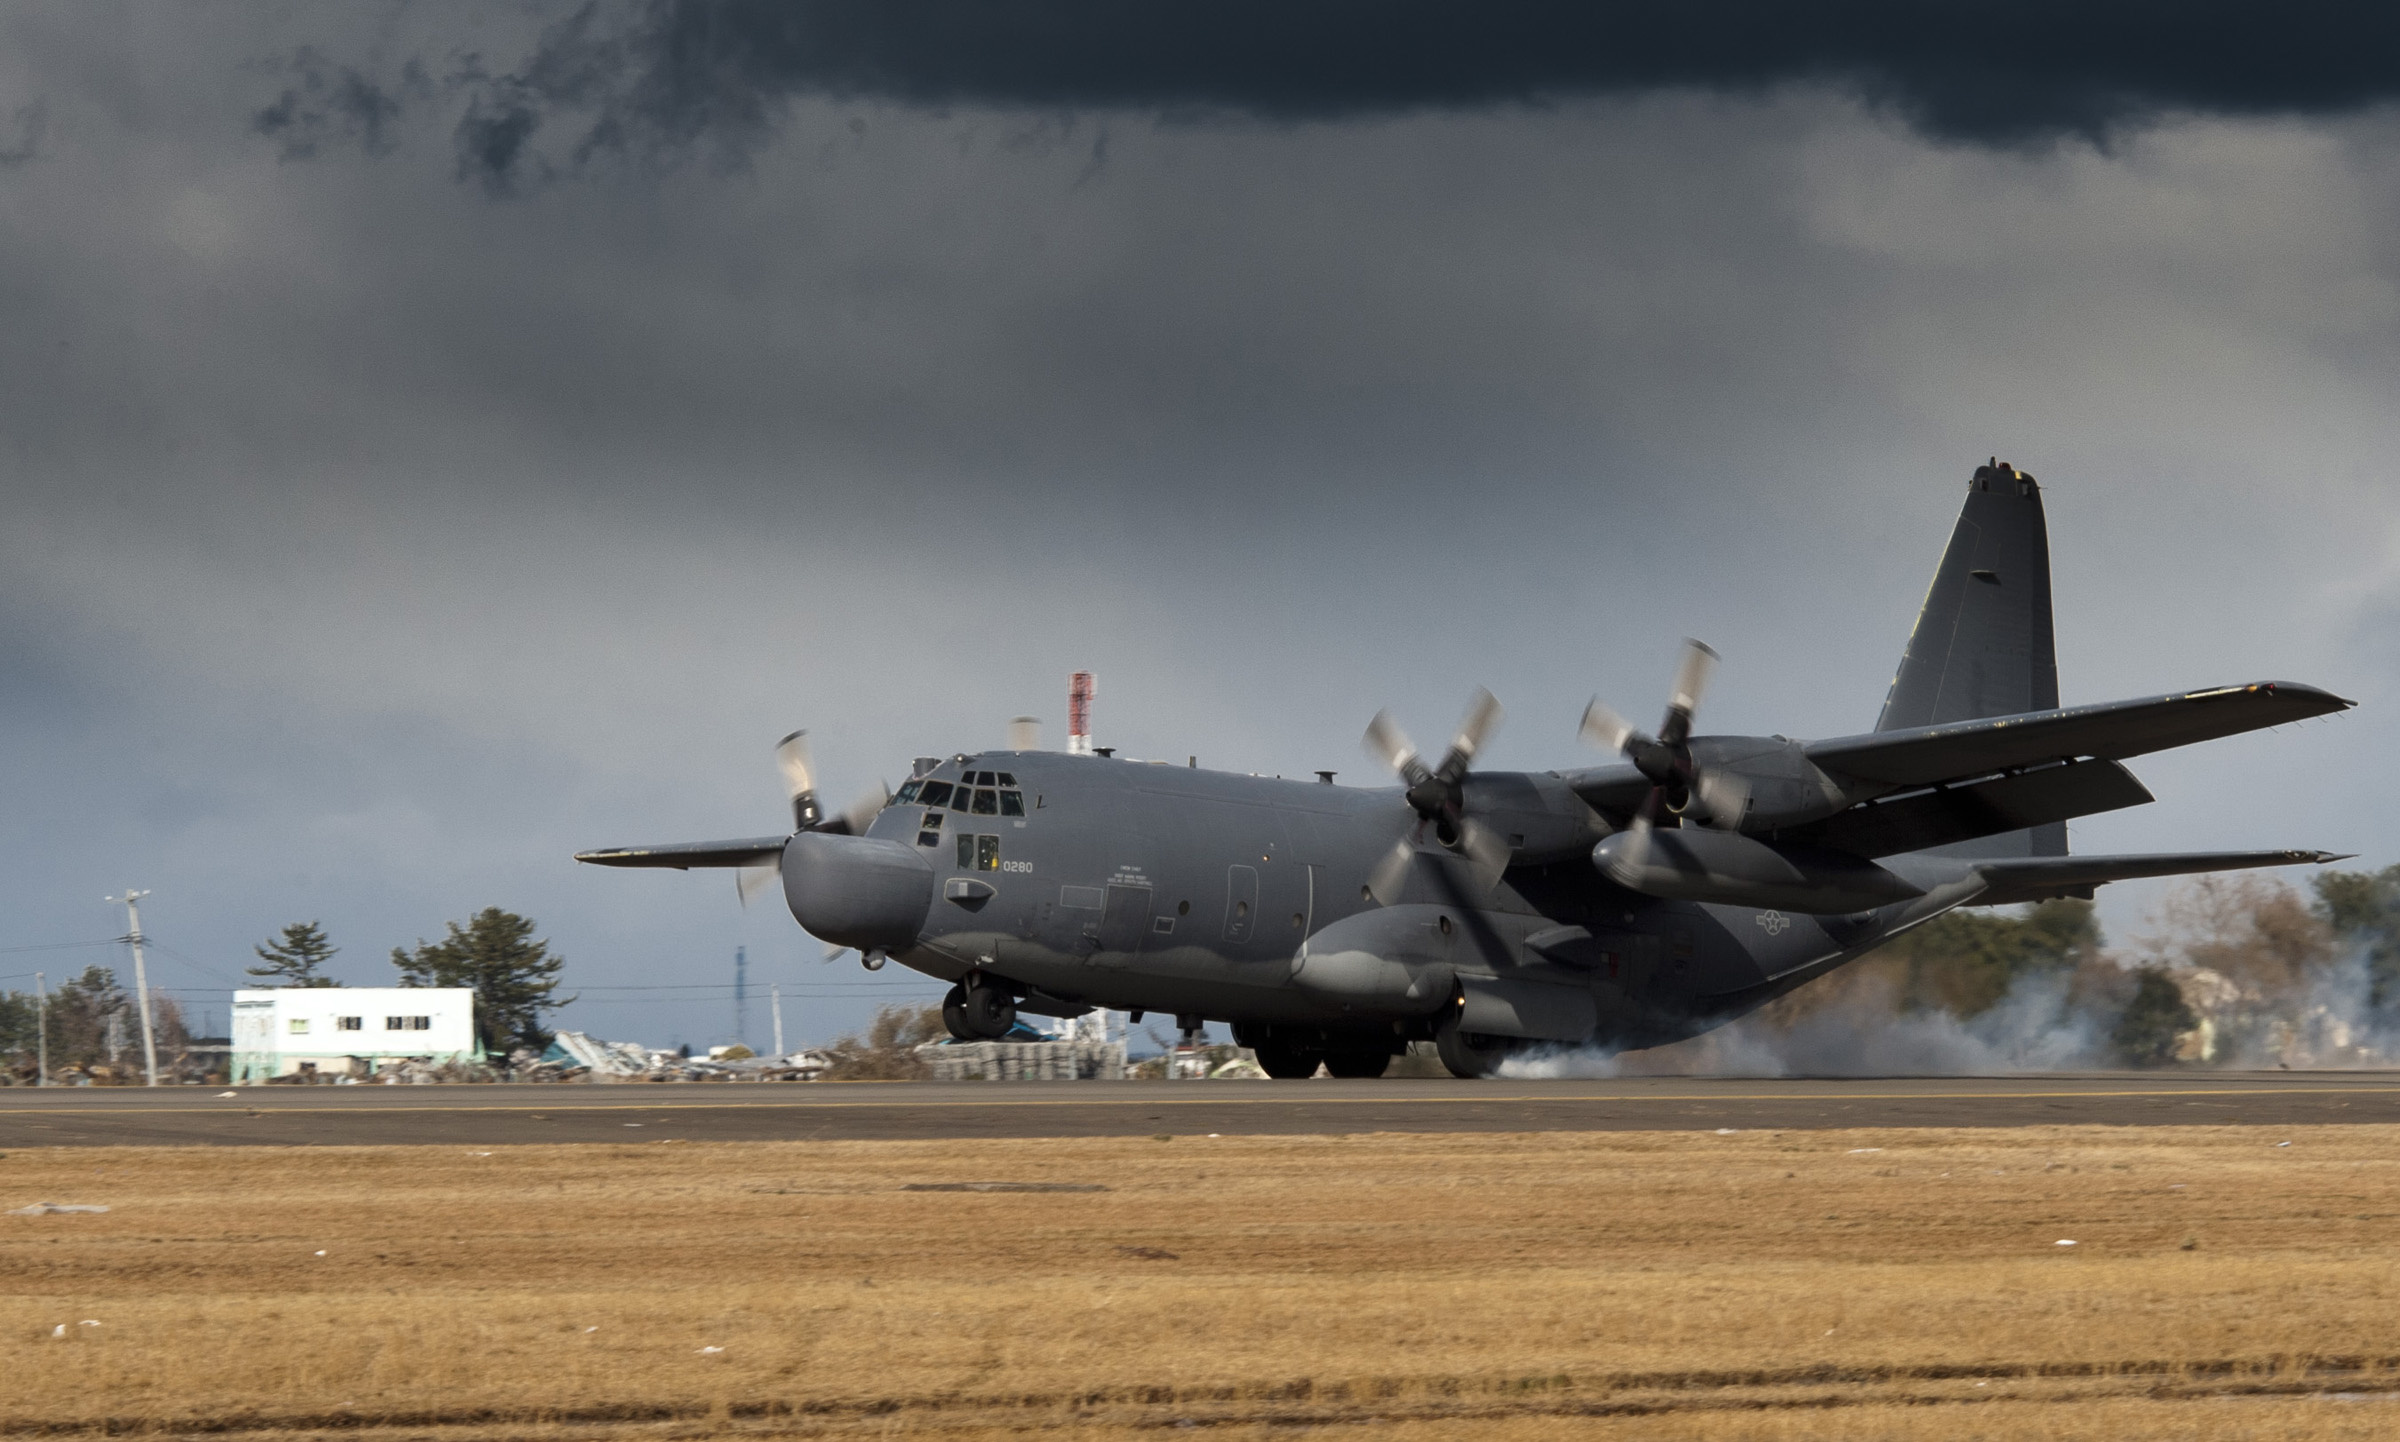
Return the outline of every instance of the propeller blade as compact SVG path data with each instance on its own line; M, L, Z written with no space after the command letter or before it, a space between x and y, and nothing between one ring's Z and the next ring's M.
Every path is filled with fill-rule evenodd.
M883 783L878 782L823 828L829 831L837 829L848 835L863 835L876 817L889 803L890 793Z
M1419 759L1414 745L1391 718L1387 710L1378 712L1370 722L1362 741L1366 753L1397 773L1413 787L1429 774Z
M1647 801L1636 814L1629 832L1631 839L1626 847L1615 855L1607 868L1611 881L1632 890L1646 867L1653 827L1651 802Z
M1019 716L1011 719L1008 728L1008 750L1020 752L1036 751L1040 749L1040 718L1029 716Z
M1413 864L1417 846L1412 836L1404 834L1390 853L1376 865L1367 882L1369 893L1378 904L1387 906L1395 904L1401 896Z
M1711 647L1695 639L1686 638L1684 654L1677 675L1659 740L1670 746L1679 746L1689 737L1692 720L1719 656Z
M776 757L794 813L796 829L810 830L822 819L816 802L813 760L806 730L798 730L785 737L776 747Z
M1466 857L1480 894L1487 895L1497 887L1513 856L1513 849L1505 837L1495 829L1471 817L1462 819L1459 851Z
M1637 727L1596 697L1587 706L1580 729L1580 736L1588 744L1605 751L1622 752L1641 735Z
M1504 709L1489 690L1478 686L1458 732L1436 772L1445 782L1455 782L1464 775L1475 754L1505 715Z
M850 948L842 945L826 943L822 960L829 964L848 952Z
M779 883L781 873L780 854L773 859L756 865L736 869L735 878L739 900L745 909L755 894Z

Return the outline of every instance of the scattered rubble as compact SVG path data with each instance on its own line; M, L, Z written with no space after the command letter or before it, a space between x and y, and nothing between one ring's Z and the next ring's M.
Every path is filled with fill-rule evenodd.
M1124 1043L1079 1040L1005 1041L965 1042L946 1040L926 1043L914 1049L936 1081L1032 1081L1123 1080L1126 1074Z

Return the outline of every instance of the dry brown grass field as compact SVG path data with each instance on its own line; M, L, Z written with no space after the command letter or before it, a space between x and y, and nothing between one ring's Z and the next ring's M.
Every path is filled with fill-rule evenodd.
M0 1157L0 1209L41 1200L108 1204L107 1215L0 1216L0 1432L412 1437L995 1436L1070 1428L1095 1436L1198 1425L1219 1436L1729 1439L2391 1438L2400 1421L2400 1128L2252 1128L1466 1135L739 1144L495 1148L30 1150ZM984 1180L1106 1188L1039 1191L910 1190Z

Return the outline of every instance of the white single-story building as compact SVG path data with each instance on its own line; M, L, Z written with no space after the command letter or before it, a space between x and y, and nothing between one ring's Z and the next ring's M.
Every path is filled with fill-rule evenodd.
M236 990L232 1011L232 1082L256 1082L294 1073L370 1075L381 1065L408 1059L442 1061L480 1056L474 1028L474 991L469 988L389 988L293 987Z

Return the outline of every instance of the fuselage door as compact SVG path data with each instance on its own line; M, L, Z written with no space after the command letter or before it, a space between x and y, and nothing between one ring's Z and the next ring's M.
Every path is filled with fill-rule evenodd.
M1151 923L1153 889L1146 885L1111 884L1107 887L1103 913L1098 924L1097 937L1102 952L1133 953L1140 950Z
M1228 893L1224 923L1224 938L1228 943L1245 944L1252 937L1258 905L1259 882L1257 870L1253 866L1236 864L1228 868Z

